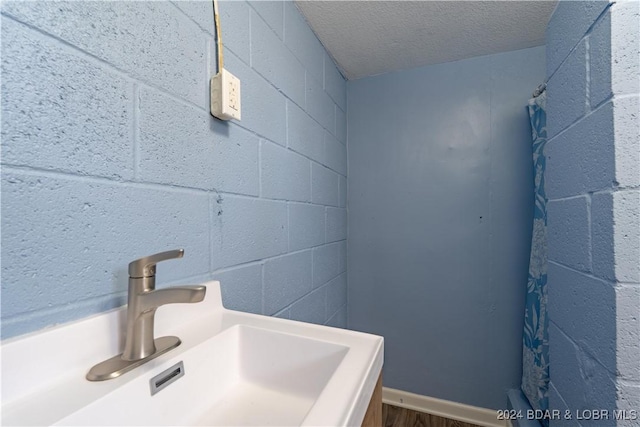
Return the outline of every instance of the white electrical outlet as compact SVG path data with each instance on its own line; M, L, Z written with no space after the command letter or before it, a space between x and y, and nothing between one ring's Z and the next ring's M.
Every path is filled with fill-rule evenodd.
M210 92L211 98L210 102L211 114L216 117L222 120L230 120L232 119L241 120L241 89L240 80L223 68L220 72L211 78L210 87Z

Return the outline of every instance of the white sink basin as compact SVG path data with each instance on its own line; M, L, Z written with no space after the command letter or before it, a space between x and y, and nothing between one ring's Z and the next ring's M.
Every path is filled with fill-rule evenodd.
M236 325L169 361L168 364L183 361L185 375L153 396L150 395L148 378L140 377L61 421L59 425L91 425L97 419L107 425L210 425L223 426L300 425L347 352L348 347L242 325Z
M360 425L382 365L382 337L274 318L230 311L222 307L218 282L208 282L205 302L194 305L176 305L163 307L157 313L156 336L170 334L179 336L183 342L181 346L116 379L102 382L89 382L83 377L92 365L121 351L123 314L120 310L2 343L2 425L188 425L231 426ZM182 361L183 375L152 396L149 382L162 371L174 372L174 366ZM39 347L49 351L33 351Z

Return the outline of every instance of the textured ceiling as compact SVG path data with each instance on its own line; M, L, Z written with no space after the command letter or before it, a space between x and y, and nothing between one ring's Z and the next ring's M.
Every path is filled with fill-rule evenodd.
M347 78L354 79L403 69L541 45L545 43L545 28L557 1L350 1L296 0L297 5L323 44L333 57Z

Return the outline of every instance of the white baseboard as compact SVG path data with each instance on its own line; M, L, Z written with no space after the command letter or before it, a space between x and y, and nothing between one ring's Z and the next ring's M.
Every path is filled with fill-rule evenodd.
M390 388L383 387L382 398L383 403L430 414L473 424L485 427L509 427L512 425L507 421L497 419L497 412L493 410L430 397Z

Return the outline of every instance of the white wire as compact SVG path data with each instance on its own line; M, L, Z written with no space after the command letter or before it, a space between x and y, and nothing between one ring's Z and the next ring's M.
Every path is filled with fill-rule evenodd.
M223 48L221 30L219 14L218 5L218 1L212 0L213 4L214 14L214 23L216 28L217 48L217 69L219 74L222 71L224 66L223 53Z

